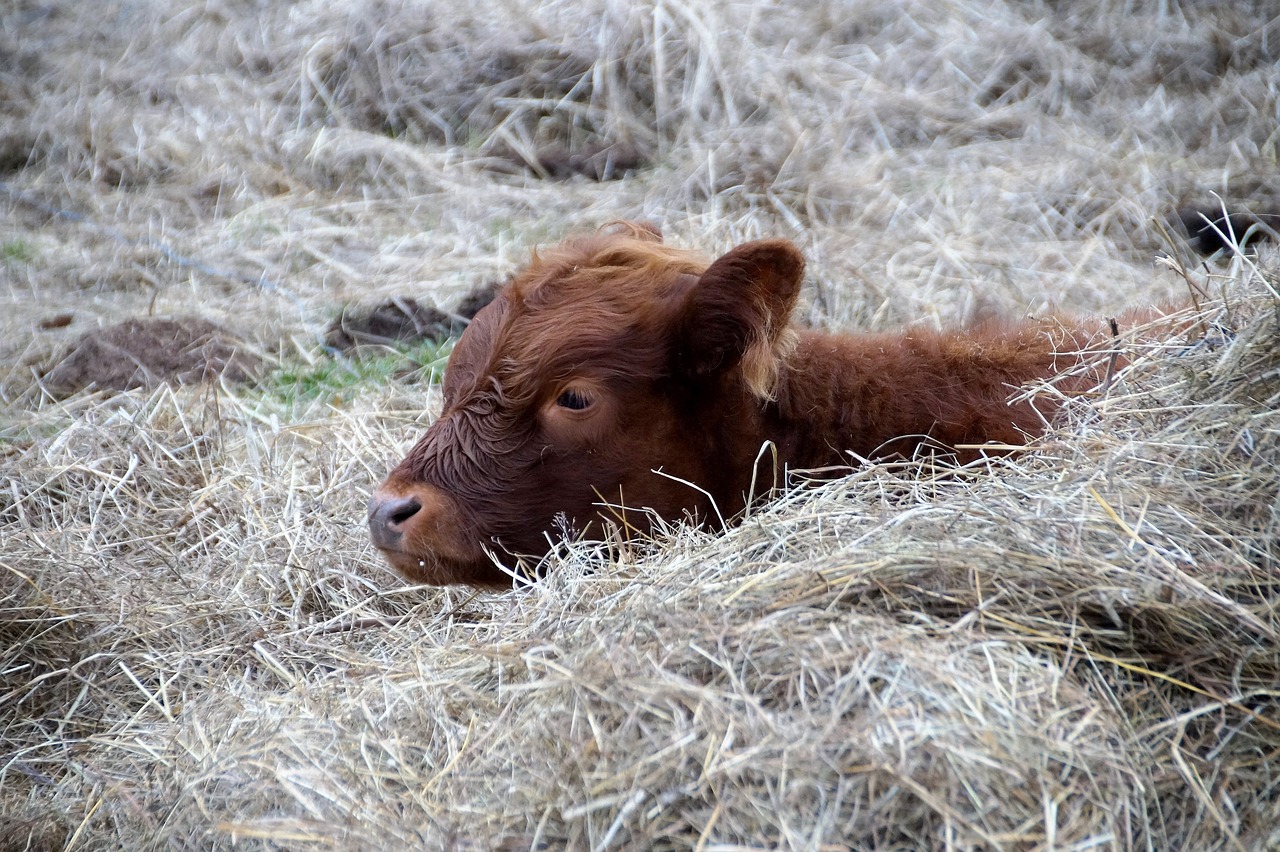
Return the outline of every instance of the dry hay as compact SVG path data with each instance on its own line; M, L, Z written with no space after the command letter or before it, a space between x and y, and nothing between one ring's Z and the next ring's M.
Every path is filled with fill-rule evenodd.
M259 4L57 0L10 4L0 20L0 585L0 845L9 848L305 847L382 848L1273 848L1280 843L1280 645L1276 612L1280 319L1273 254L1190 262L1162 225L1174 210L1226 201L1263 214L1276 200L1277 20L1266 4L910 2L775 4L375 0ZM806 322L870 328L1062 309L1097 312L1200 295L1207 335L1148 352L1031 451L945 475L919 465L866 465L839 482L790 494L723 536L676 530L656 547L567 547L540 585L502 594L405 587L369 549L362 519L364 497L429 419L439 399L431 383L360 373L338 389L286 394L281 378L46 398L37 369L89 327L196 311L301 372L339 365L321 350L326 327L343 307L411 299L465 316L469 290L507 275L533 244L619 217L656 220L671 241L714 251L751 236L792 236L810 257Z
M798 491L720 537L680 531L656 555L638 551L619 560L580 547L531 590L475 597L460 590L398 589L365 550L356 501L374 478L382 427L404 414L312 409L282 429L245 429L254 401L161 390L116 410L88 409L63 431L6 457L4 675L7 810L41 838L208 845L249 838L366 847L460 843L462 848L629 846L664 848L758 842L802 848L841 842L890 848L955 846L1265 847L1278 841L1280 613L1276 605L1277 467L1280 463L1280 298L1233 288L1224 322L1257 315L1227 340L1151 353L1118 377L1104 399L1084 402L1036 451L957 473L878 464L816 491Z

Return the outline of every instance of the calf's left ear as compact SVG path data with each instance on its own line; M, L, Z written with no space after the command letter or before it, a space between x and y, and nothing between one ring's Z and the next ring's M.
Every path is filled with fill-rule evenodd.
M757 396L770 398L780 362L791 342L787 328L798 296L805 262L797 247L788 240L764 240L741 244L718 259L702 274L688 296L682 316L677 368L696 377L710 377L741 365L744 380Z

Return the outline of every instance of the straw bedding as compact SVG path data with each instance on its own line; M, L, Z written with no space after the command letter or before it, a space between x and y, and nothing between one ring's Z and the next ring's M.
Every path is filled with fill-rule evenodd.
M67 0L0 11L0 299L0 848L313 848L1267 849L1280 845L1280 293L1272 250L1195 260L1172 226L1174 209L1213 196L1263 214L1275 203L1278 21L1266 5L962 3L811 4L782 13L756 3L130 3L78 4ZM1070 402L1051 432L1031 448L956 471L917 462L858 464L846 478L790 490L725 533L672 528L652 542L565 543L538 584L497 594L404 586L367 546L364 498L437 410L441 351L391 351L384 360L325 349L325 330L350 307L410 298L454 316L468 290L507 276L534 245L620 216L658 221L670 241L716 251L760 234L796 238L810 259L803 322L872 329L1042 311L1113 312L1135 304L1185 304L1188 332L1121 332L1132 361L1096 394ZM84 390L55 400L44 377L84 333L135 318L193 312L235 334L263 365L253 380ZM626 170L550 170L546 162L588 161L610 145L627 152Z

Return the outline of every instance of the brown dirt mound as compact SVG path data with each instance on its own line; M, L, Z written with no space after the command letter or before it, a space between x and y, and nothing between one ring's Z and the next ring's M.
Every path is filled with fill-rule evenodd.
M44 375L44 386L57 396L64 397L87 388L121 390L154 386L163 382L194 383L223 377L241 382L252 376L261 359L247 351L248 346L224 329L204 318L188 317L134 319L83 334Z

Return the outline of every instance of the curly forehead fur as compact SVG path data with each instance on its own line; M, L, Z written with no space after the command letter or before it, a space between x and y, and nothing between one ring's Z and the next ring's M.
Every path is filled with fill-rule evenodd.
M504 319L495 336L492 352L499 360L489 366L507 398L520 399L537 393L541 386L564 379L584 368L598 379L655 377L665 371L670 353L659 329L671 325L707 262L697 254L666 247L650 232L637 229L622 233L603 232L580 238L534 255L533 260L501 296L507 301Z
M698 276L707 268L708 262L698 253L667 247L654 232L636 225L624 225L569 240L552 248L534 253L530 264L511 284L509 294L515 303L534 309L552 309L563 305L584 303L596 299L605 300L620 309L642 310L655 300L671 296L676 281L682 276Z
M700 254L663 245L659 234L641 225L622 223L533 254L532 262L511 282L501 296L505 304L500 327L495 329L486 357L496 358L474 372L478 379L486 373L500 384L502 394L512 401L528 399L543 385L565 379L584 366L595 379L659 378L669 368L668 332L678 327L690 294L709 262ZM754 395L769 399L779 365L793 346L795 336L779 328L763 327L742 359L742 376Z

